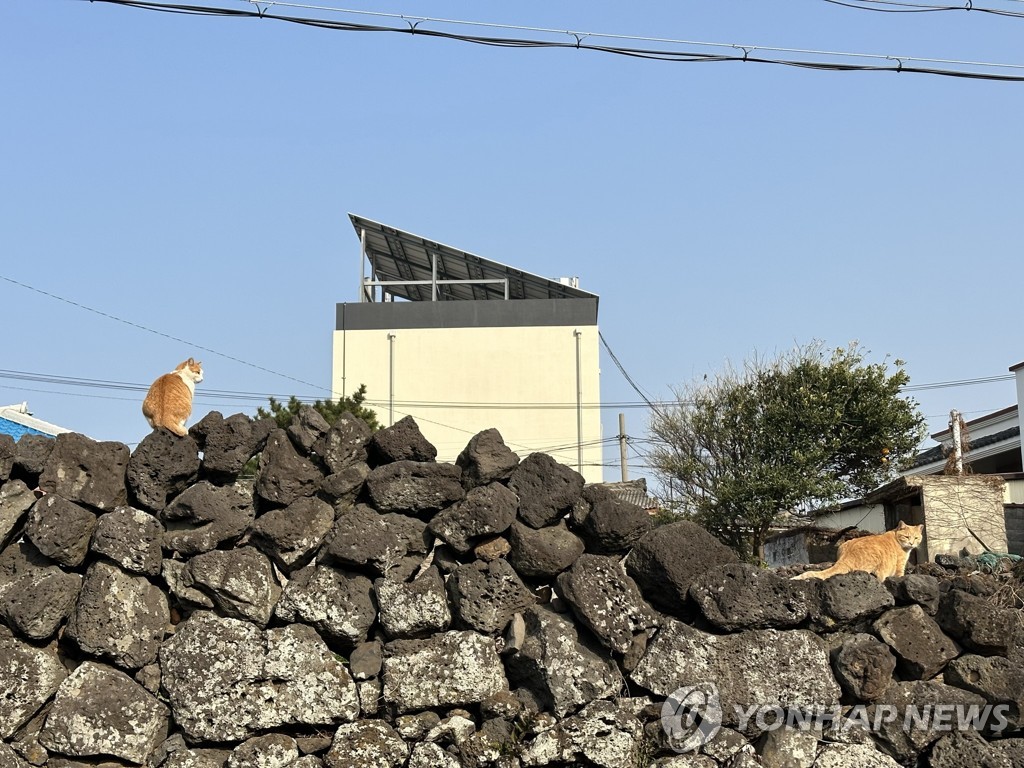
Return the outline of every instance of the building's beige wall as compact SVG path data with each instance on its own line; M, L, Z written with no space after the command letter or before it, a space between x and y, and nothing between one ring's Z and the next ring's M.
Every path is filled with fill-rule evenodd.
M438 461L453 461L474 434L491 427L498 428L507 445L523 458L534 451L548 453L561 463L577 468L577 378L575 330L580 332L583 416L583 474L588 482L602 481L601 410L596 405L600 403L598 327L547 326L543 327L486 327L335 331L332 385L334 391L348 395L365 383L368 400L383 426L389 424L390 345L388 334L394 334L394 421L411 414L428 440L438 449Z
M1024 479L1019 480L1007 480L1004 495L1004 504L1024 504Z
M983 552L986 546L997 552L1007 552L1007 542L1003 502L1005 490L1003 480L996 476L937 476L923 478L922 488L925 519L925 534L926 560L933 560L936 554L958 554L964 549L973 554Z

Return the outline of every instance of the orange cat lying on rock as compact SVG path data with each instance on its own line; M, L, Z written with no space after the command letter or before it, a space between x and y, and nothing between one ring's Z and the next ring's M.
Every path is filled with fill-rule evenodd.
M195 384L203 380L202 364L190 358L177 366L174 371L160 376L151 386L142 405L143 414L153 428L163 427L180 436L187 435L185 423L191 413Z
M806 571L793 579L826 579L834 575L856 571L865 571L873 574L882 582L888 577L904 575L910 552L922 542L923 525L911 526L901 521L896 528L885 533L866 536L846 541L839 545L837 562L829 568L818 571Z

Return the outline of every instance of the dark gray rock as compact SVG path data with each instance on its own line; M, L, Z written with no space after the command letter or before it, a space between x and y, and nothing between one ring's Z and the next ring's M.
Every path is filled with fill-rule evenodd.
M207 594L195 587L186 562L172 559L165 559L162 564L161 574L167 586L169 593L180 606L188 611L214 608L214 602Z
M274 578L270 561L264 554L250 546L227 551L215 550L197 555L188 562L188 572L194 586L209 595L220 612L229 617L251 621L262 627L268 623L281 591Z
M302 405L288 426L286 430L293 443L302 455L308 456L312 450L315 443L327 434L331 427L323 415L310 405Z
M354 465L365 465L367 460L367 443L373 434L368 424L363 420L350 413L343 413L330 429L313 444L312 449L331 474L341 473Z
M91 541L91 550L111 560L125 570L149 576L159 575L161 570L163 527L157 519L144 511L128 507L121 507L100 516Z
M532 591L524 585L510 565L504 559L491 562L475 561L457 568L449 577L447 585L450 599L458 625L485 633L496 633L502 631L515 613L523 611L537 601Z
M323 479L323 475L313 462L299 453L284 430L276 429L268 436L266 445L261 455L255 488L255 494L273 506L286 506L301 497L315 495Z
M327 557L345 566L377 576L383 576L402 565L403 559L410 555L425 556L430 549L425 522L396 513L380 515L371 507L364 505L337 508L336 521L325 551Z
M55 441L53 437L47 435L25 434L17 442L14 463L16 470L31 481L38 481L39 475L43 472L47 460L53 448Z
M924 612L919 604L890 610L873 624L875 634L889 646L897 656L899 670L905 677L921 680L931 678L940 672L950 660L956 658L960 651L959 646L941 630L934 620Z
M766 731L757 742L757 753L761 763L770 768L811 768L817 757L819 732L809 729L782 727Z
M43 555L64 566L77 567L83 563L88 552L91 538L97 526L97 517L91 511L59 495L51 493L37 500L30 511L25 530L26 536Z
M14 466L16 454L16 443L11 435L4 433L0 435L0 484L5 483L10 477Z
M871 743L853 744L845 744L834 743L826 744L819 754L814 768L899 768L899 764L889 756L881 752Z
M799 582L781 578L770 571L742 563L733 563L710 569L697 576L691 585L689 593L707 619L716 626L727 631L760 628L784 628L798 626L807 618L809 590Z
M402 460L374 468L366 478L366 488L375 507L382 512L398 512L427 517L466 497L460 479L461 470L454 464Z
M474 436L457 458L455 463L462 469L462 484L468 489L489 484L495 481L507 481L519 463L519 456L506 446L498 430L493 428L482 431Z
M331 746L324 758L326 768L398 768L404 765L409 754L409 748L393 729L385 722L377 720L361 720L339 726L335 733Z
M1013 611L999 607L991 601L954 588L942 595L936 616L936 620L942 629L969 650L984 655L1007 655L1010 650L1016 618Z
M138 669L156 660L158 650L170 620L168 601L163 592L142 576L131 575L108 563L97 561L89 566L76 604L67 625L66 635L83 653L109 660L123 669Z
M1010 764L1008 768L1024 768L1024 738L1008 738L993 742L990 745L1001 753L1010 760Z
M434 535L444 541L458 553L464 554L483 538L504 533L515 520L518 504L516 494L500 483L492 483L485 486L472 487L467 493L465 499L456 503L434 516L428 528Z
M350 505L355 502L363 488L370 471L369 466L363 462L358 462L325 477L321 483L320 492L326 497L336 502L340 502Z
M0 739L8 739L35 715L56 691L67 675L65 668L58 658L55 647L42 648L17 640L8 628L0 625L0 679L3 683L3 693L0 697Z
M161 516L167 529L163 537L163 547L186 557L209 551L240 538L254 520L255 514L251 490L239 482L229 486L217 486L207 481L201 481L179 495L162 511Z
M638 506L618 498L602 485L593 485L585 488L578 502L574 505L570 519L571 528L583 539L588 552L598 554L614 554L626 552L645 534L652 529L653 523L650 515Z
M929 768L1014 768L1010 758L984 740L978 733L971 731L952 730L936 741L929 756Z
M864 621L880 615L894 606L895 602L890 592L871 574L860 571L856 571L837 575L825 580L818 580L810 587L817 592L816 606L812 606L811 614L817 628L831 629Z
M39 487L48 494L56 494L68 500L101 510L110 510L125 504L127 499L126 470L130 457L129 449L124 444L113 442L97 442L77 433L64 433L57 436L39 480Z
M231 751L227 764L228 768L289 768L294 765L299 758L299 751L296 740L284 734L268 734L248 739Z
M346 647L351 647L366 640L370 628L377 618L377 608L373 595L373 585L366 577L347 573L328 566L317 565L306 567L294 573L285 588L275 609L275 615L285 621L309 624L326 637Z
M360 681L375 678L380 674L383 663L383 644L379 639L358 644L352 651L349 657L349 668L354 679Z
M870 702L879 698L892 682L892 676L896 666L896 659L888 646L869 634L859 633L848 637L831 652L832 667L836 678L844 690L857 701Z
M394 579L379 579L374 583L380 610L380 624L386 635L391 639L424 637L449 628L452 618L444 581L436 567L431 567L412 582L404 582Z
M128 461L126 475L128 487L140 507L157 513L166 506L169 500L189 486L197 479L200 465L198 444L190 437L175 435L167 430L157 429L142 439Z
M111 756L136 764L144 764L166 737L169 723L167 707L125 674L100 664L84 661L60 686L38 740L49 751L73 757Z
M668 620L648 644L646 653L629 676L635 683L659 696L671 696L678 688L705 685L710 681L717 685L725 725L736 726L738 722L737 707L745 711L752 706L812 711L827 710L839 704L840 688L833 677L825 644L812 632L805 630L751 630L729 635L712 635L674 620Z
M894 759L903 764L910 764L934 742L948 732L956 717L956 706L984 708L986 702L982 696L934 681L920 681L898 682L894 681L874 704L868 706L865 713L866 721L872 724L872 735ZM936 716L941 711L952 712L952 719ZM896 717L889 717L894 712Z
M22 636L35 641L47 640L55 635L71 612L81 588L82 578L79 574L67 573L56 566L35 564L27 559L21 562L18 572L10 582L0 587L0 617Z
M390 463L402 461L421 462L433 462L437 455L437 450L423 435L414 419L409 415L390 426L382 429L373 434L366 446L369 464L374 468Z
M951 661L945 670L943 678L945 683L982 695L989 704L1008 706L1005 715L1010 730L1015 730L1024 725L1024 667L1003 657L990 657L968 654Z
M27 513L36 500L36 496L22 480L11 480L0 486L0 550L7 546L9 542L19 534Z
M572 565L585 549L583 541L569 530L564 521L560 521L558 525L534 529L515 520L508 532L508 539L511 549L507 559L519 575L525 578L545 580L552 579Z
M174 636L160 648L160 662L163 687L167 692L175 721L189 740L216 742L237 741L284 726L328 726L355 719L359 712L355 684L346 670L312 628L299 624L263 631L251 623L200 612L180 623Z
M29 768L29 764L18 755L12 748L1 742L0 743L0 768Z
M581 643L573 623L544 607L535 606L526 610L523 615L525 622L525 637L521 647L506 659L506 667L513 683L532 689L546 709L561 717L575 711L594 699L609 698L617 693L623 683L614 660Z
M271 432L277 428L275 421L271 417L255 420L244 414L235 414L225 418L218 412L212 411L190 429L188 433L196 439L203 451L202 470L205 476L219 483L232 482L239 476L246 464L264 448Z
M626 574L618 560L612 557L584 554L570 568L558 577L557 584L560 592L580 622L590 629L602 644L620 653L628 652L636 635L656 625L660 618L643 598L634 581Z
M936 577L922 574L913 574L903 576L889 577L885 582L886 587L894 597L896 604L900 606L914 604L921 605L924 610L932 616L936 613L940 598L939 582Z
M639 587L644 596L659 610L684 618L688 617L687 603L690 586L696 577L713 567L738 562L736 554L700 526L689 521L680 521L653 529L639 540L630 553L626 561L627 572Z
M620 710L612 701L595 701L576 714L558 723L554 728L544 731L525 743L521 758L526 765L593 765L602 768L620 768L624 766L635 765L644 740L643 724L631 713Z
M580 498L584 487L584 479L578 472L558 463L547 454L536 453L528 455L513 471L509 480L509 486L520 498L519 518L530 527L539 528L550 525L568 514Z
M313 497L302 497L284 508L270 511L258 518L252 528L252 542L267 555L286 573L309 563L333 528L334 522L334 509L323 500Z
M383 667L384 701L401 713L440 707L467 706L476 704L503 690L508 690L508 684L492 639L471 631L448 631L423 640L396 640L386 644Z

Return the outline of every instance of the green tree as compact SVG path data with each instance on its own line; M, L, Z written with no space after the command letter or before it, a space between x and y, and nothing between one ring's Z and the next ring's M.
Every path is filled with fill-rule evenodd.
M650 454L651 464L679 498L684 511L746 557L761 557L764 540L779 512L805 514L859 496L885 482L914 455L927 430L916 402L900 394L909 379L902 361L896 360L892 374L884 363L866 364L864 350L856 343L827 353L820 342L798 348L772 361L758 360L746 363L741 371L731 369L676 390L676 402L652 415L651 428L656 443Z
M332 426L343 413L350 413L362 419L375 431L380 428L375 412L363 405L366 398L366 385L361 385L351 397L343 397L333 401L316 400L312 405ZM257 414L259 418L273 417L280 428L287 428L305 403L292 395L286 403L281 403L273 397L269 398L269 409L257 407Z

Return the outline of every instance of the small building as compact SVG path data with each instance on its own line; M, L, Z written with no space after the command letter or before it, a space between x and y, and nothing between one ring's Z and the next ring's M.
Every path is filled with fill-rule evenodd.
M53 437L59 434L71 431L36 418L29 412L27 401L22 403L0 407L0 434L10 435L16 441L25 434L32 434Z
M598 295L579 289L577 278L545 278L352 214L351 221L360 241L360 278L357 302L337 304L334 335L332 388L336 395L351 396L360 385L367 385L367 404L386 426L410 414L426 438L437 448L439 461L453 461L477 432L494 427L500 432L507 446L522 457L540 451L579 471L588 483L602 481L602 447L599 374Z

